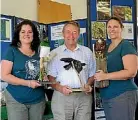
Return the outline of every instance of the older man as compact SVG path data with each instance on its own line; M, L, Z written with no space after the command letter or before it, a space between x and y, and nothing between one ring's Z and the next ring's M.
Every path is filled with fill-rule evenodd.
M53 59L49 65L49 69L48 73L49 77L49 80L53 82L57 81L57 84L53 84L52 86L54 90L54 93L52 99L52 111L54 116L54 120L90 120L91 118L91 114L92 96L91 94L93 82L93 76L95 73L96 68L95 59L93 58L92 51L88 48L84 46L76 44L79 37L80 32L80 28L78 23L75 21L70 21L64 25L63 29L64 45L62 45L52 51L53 52L57 53L57 56Z

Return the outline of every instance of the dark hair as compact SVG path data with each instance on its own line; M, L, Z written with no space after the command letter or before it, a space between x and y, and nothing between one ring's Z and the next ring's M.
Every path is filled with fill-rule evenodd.
M66 23L65 24L63 28L62 32L64 32L66 26L70 24L77 27L79 32L80 32L80 26L78 22L73 20L71 21L70 21Z
M21 43L19 39L19 34L23 25L30 25L32 29L33 35L33 40L31 44L31 49L34 51L38 52L38 50L40 43L39 35L38 31L36 27L32 22L33 21L27 20L23 20L22 22L17 25L14 32L13 39L11 45L11 46L20 47Z
M116 17L111 17L109 20L108 18L107 25L110 20L114 20L118 21L119 25L120 23L121 28L124 28L123 24L120 18Z

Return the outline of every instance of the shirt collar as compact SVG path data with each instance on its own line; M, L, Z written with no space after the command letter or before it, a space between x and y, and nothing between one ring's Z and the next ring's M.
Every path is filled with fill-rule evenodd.
M66 47L65 43L62 48L62 51L70 50ZM74 50L75 51L80 49L80 45L78 43L76 47Z

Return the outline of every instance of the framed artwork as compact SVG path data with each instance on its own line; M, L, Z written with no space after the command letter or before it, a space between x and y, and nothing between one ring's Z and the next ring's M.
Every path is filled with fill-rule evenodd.
M100 20L108 20L111 16L111 6L110 8L111 4L111 0L97 0L97 18L98 22Z
M0 40L4 42L11 42L12 40L12 27L13 29L12 24L12 19L7 17L2 17L2 15L0 19L1 21L1 26L0 33L1 39Z
M112 12L113 16L120 18L123 22L124 21L132 22L132 7L128 6L113 6L112 8Z
M97 40L102 38L102 39L106 40L106 22L91 22L91 29L92 27L91 32L92 36L92 40Z

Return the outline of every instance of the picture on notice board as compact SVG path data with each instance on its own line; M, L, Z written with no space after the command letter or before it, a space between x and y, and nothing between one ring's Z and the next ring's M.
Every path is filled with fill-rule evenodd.
M78 39L78 44L83 45L84 45L84 35L86 32L86 28L80 28L80 35Z
M134 30L133 32L134 27L133 23L123 23L124 29L123 27L122 36L124 39L134 39Z
M113 6L112 8L112 12L113 16L120 18L122 21L132 21L132 7L128 6Z
M46 40L48 36L48 30L46 29L48 29L46 24L35 23L36 26L39 33L39 37L41 41Z
M110 18L111 14L111 6L110 8L111 4L111 1L109 0L103 0L105 1L101 0L97 0L97 20L108 20Z
M106 40L106 22L91 22L91 28L92 28L91 32L92 36L92 40L96 40L101 39L101 38Z
M64 24L60 24L60 25L51 26L51 41L54 41L54 47L56 48L63 44L64 44L64 40L62 39L64 39L62 33L62 31Z
M12 20L8 18L1 17L0 19L1 21L1 27L0 31L1 41L6 42L11 42L12 40Z
M50 40L48 38L48 26L45 24L39 24L40 29L39 30L39 37L41 42L40 45L43 46L50 46Z

